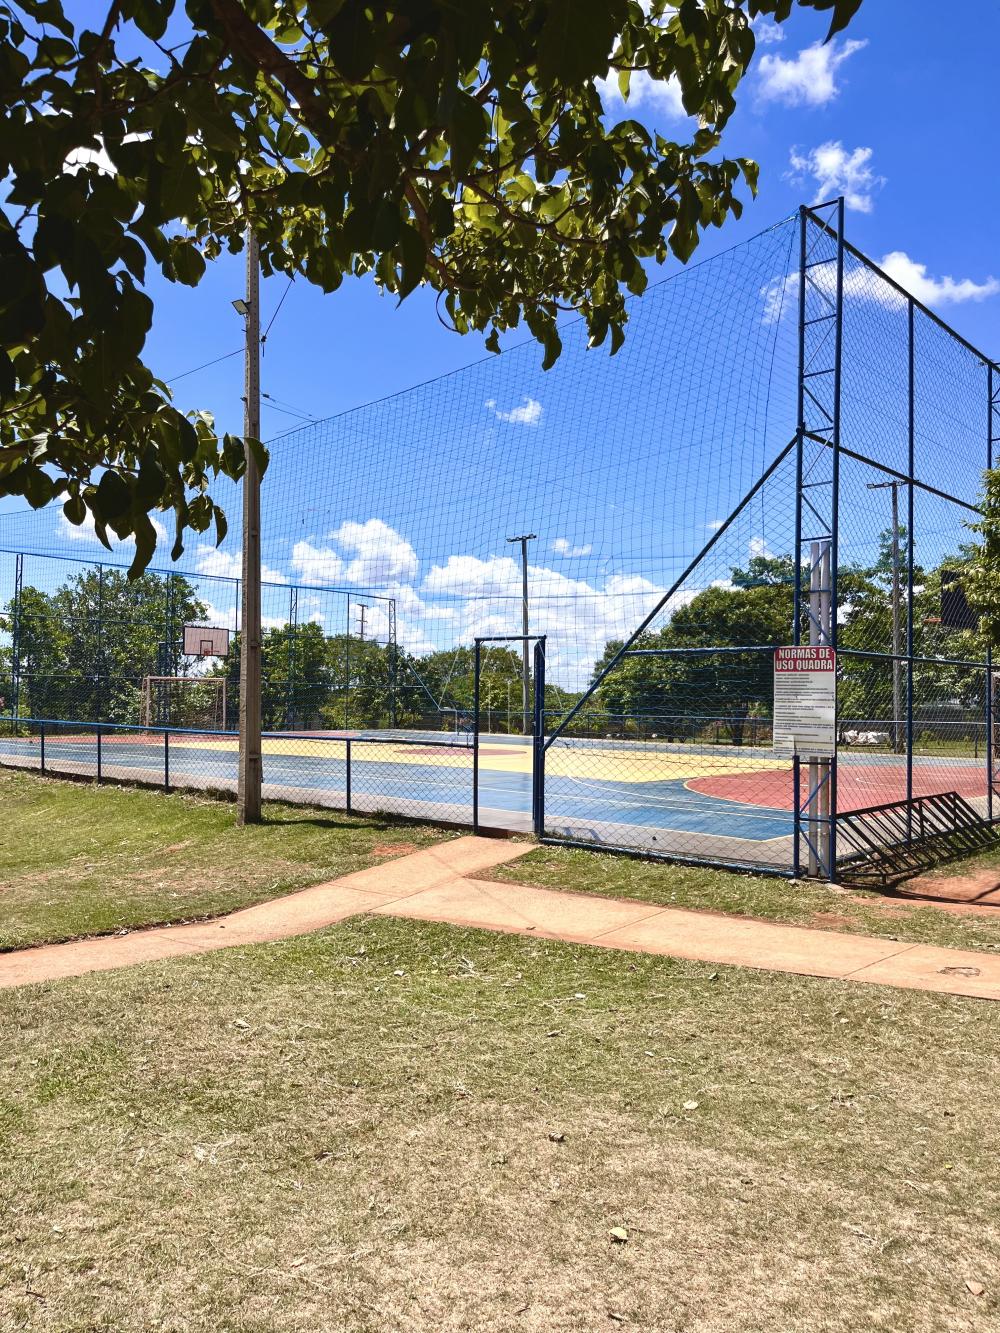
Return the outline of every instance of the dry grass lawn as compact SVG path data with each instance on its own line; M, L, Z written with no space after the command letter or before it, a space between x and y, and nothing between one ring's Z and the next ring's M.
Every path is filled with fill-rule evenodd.
M709 1333L986 1330L1000 1326L996 1072L1000 1048L1000 1009L987 1003L756 973L372 917L299 939L0 994L0 1328L121 1333L456 1333L463 1329L553 1333L624 1329Z
M264 825L243 830L236 827L234 805L211 798L55 780L0 768L0 810L4 819L0 846L0 951L151 925L211 917L349 873L456 835L389 816L347 814L267 802Z

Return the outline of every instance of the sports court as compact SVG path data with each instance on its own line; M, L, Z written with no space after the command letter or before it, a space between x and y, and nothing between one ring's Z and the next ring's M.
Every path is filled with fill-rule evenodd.
M910 865L915 844L993 836L1000 765L1000 678L966 595L983 472L1000 450L1000 369L849 242L841 199L802 209L732 247L653 286L630 309L627 341L615 358L598 356L570 320L557 367L543 371L532 342L347 412L297 425L272 443L262 510L261 698L265 795L297 802L527 832L560 842L832 878L851 859ZM125 554L70 549L59 504L0 521L0 762L75 775L205 790L236 788L240 704L241 556L235 524L219 548L195 545L177 566L151 566L141 583L128 581ZM830 665L822 734L789 738L777 704L775 654L821 651ZM222 488L218 501L235 514L240 492Z
M793 775L789 761L762 747L706 746L561 737L547 752L544 779L546 832L599 846L639 848L681 856L694 851L710 859L763 867L788 863L793 832ZM388 731L267 736L264 741L264 780L267 797L358 811L382 812L466 825L472 822L475 743L472 736ZM53 727L43 738L0 736L0 763L61 774L135 781L199 790L236 790L238 742L229 734L104 731L100 734L78 727ZM533 767L530 737L481 734L478 746L479 823L485 827L525 833L532 829ZM902 799L906 793L906 762L902 755L843 753L839 767L839 806L845 811ZM914 796L953 789L979 808L986 802L986 772L981 758L914 758L912 788Z

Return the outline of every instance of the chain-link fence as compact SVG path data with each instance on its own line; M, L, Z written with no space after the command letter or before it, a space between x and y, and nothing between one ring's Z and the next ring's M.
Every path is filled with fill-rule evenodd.
M627 342L614 358L588 348L581 324L565 325L563 357L545 374L532 343L273 441L262 493L265 777L269 792L441 818L482 822L535 828L549 838L778 871L837 871L837 821L863 809L954 794L977 820L992 820L995 742L990 650L964 597L982 476L1000 442L1000 370L847 242L841 205L811 208L657 285L631 303ZM73 562L96 537L53 508L0 523L0 717L5 718L4 761L37 764L44 727L47 760L96 776L99 723L101 777L170 770L171 782L233 784L240 684L238 525L220 548L196 544L177 566L126 582L126 555ZM835 754L819 758L775 748L772 656L778 645L825 644L837 650ZM544 696L536 699L518 635L546 636ZM226 631L224 652L196 653L185 630ZM236 514L239 492L223 481L218 500Z

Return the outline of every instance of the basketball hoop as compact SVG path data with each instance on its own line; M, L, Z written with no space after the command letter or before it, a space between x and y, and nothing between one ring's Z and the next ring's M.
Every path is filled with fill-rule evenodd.
M230 641L230 631L225 628L210 627L197 625L184 625L183 630L183 651L185 655L202 658L213 657L223 657L228 654Z

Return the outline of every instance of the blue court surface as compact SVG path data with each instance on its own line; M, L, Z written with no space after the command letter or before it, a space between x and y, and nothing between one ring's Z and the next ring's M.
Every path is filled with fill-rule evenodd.
M683 851L683 837L720 839L720 854L738 844L760 844L791 836L792 819L787 811L718 798L688 788L688 780L708 774L752 771L775 763L766 751L735 752L720 746L712 753L681 745L639 746L625 742L573 740L556 744L547 754L545 790L546 828L599 842L667 846L657 834L674 835L674 850ZM465 737L382 733L375 737L351 737L350 782L352 807L462 823L472 823L473 752ZM160 736L117 734L104 736L101 747L101 776L163 784L166 764L171 787L234 789L237 773L235 738L172 734L166 742ZM343 808L347 803L347 752L346 737L271 736L263 742L265 795ZM482 736L478 779L480 818L483 825L528 830L532 823L531 747L520 737ZM44 759L46 771L97 777L98 757L96 735L74 728L45 736ZM40 739L0 737L0 761L37 769L42 760ZM753 859L770 859L763 847Z

